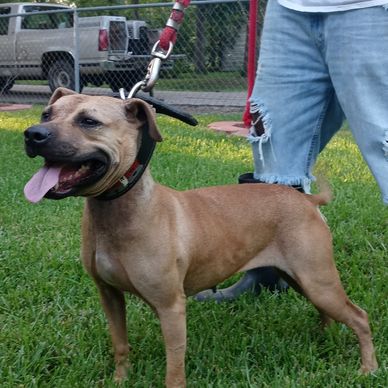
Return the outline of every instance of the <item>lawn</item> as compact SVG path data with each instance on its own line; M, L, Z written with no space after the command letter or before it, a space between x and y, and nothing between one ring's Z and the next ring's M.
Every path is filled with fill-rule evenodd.
M335 324L322 333L319 329L317 312L308 302L293 291L279 295L266 292L255 298L246 296L230 304L201 304L189 299L188 308L188 348L186 360L188 387L276 387L388 387L387 355L388 322L387 251L388 209L382 205L377 187L347 130L343 130L332 141L319 160L319 169L325 173L333 188L335 199L323 211L333 232L337 265L345 288L352 300L369 312L380 368L373 376L358 375L359 350L355 335L341 324ZM40 107L17 113L0 113L0 381L1 387L112 387L113 360L106 323L93 282L85 273L79 260L80 240L79 226L83 202L82 198L71 198L60 201L43 201L36 205L29 204L23 197L23 186L40 165L42 161L27 158L23 151L22 130L39 120ZM159 144L151 165L154 179L180 190L190 188L236 182L239 174L252 170L250 147L244 139L216 134L205 129L210 121L240 118L235 116L206 116L199 117L200 125L194 129L169 118L161 117L158 121L165 140ZM148 307L131 295L127 300L129 337L132 348L131 361L133 366L126 387L162 387L164 378L165 356L158 321Z

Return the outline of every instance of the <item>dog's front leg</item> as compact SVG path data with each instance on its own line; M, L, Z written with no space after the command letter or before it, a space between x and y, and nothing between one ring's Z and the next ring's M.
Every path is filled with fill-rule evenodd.
M178 297L174 303L167 307L156 308L161 323L161 327L165 343L167 363L167 366L165 382L168 388L181 388L186 386L185 381L185 362L186 340L186 318L185 305L186 301L184 296Z
M113 346L115 362L115 368L114 379L116 382L120 382L126 379L128 371L130 365L128 360L129 348L126 325L125 306L125 302L124 293L106 284L100 284L97 284L99 291L101 300L108 322Z

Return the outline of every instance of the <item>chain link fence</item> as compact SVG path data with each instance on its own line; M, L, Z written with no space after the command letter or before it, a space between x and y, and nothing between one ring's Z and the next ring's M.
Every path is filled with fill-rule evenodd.
M111 95L122 87L128 91L145 76L152 48L157 41L171 11L172 3L150 3L142 5L84 8L75 9L50 3L42 4L11 3L0 5L0 103L46 103L52 91L61 85L88 94L100 94ZM186 11L184 21L178 33L177 41L171 56L162 63L159 80L153 90L154 96L170 104L201 107L204 113L211 107L244 108L247 95L246 73L249 2L245 0L219 0L213 1L194 1ZM264 4L262 0L258 22L261 23Z

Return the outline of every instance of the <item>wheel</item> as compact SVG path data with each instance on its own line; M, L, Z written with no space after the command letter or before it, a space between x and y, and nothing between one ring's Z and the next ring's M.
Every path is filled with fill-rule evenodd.
M64 87L75 91L75 82L74 69L71 63L67 61L63 60L59 60L54 62L49 69L48 74L48 79L49 87L53 93L58 87ZM79 92L81 92L83 86L80 79L80 88Z
M107 81L109 85L113 92L118 92L120 88L124 88L127 92L131 91L132 87L138 82L144 78L141 73L137 71L127 71L125 72L113 72L108 75L108 79Z
M0 93L4 93L8 91L13 87L14 83L14 78L10 77L0 77Z

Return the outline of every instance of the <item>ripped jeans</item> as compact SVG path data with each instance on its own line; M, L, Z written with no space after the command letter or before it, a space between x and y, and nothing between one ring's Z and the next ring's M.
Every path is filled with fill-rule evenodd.
M252 145L255 165L254 177L262 182L302 186L308 193L313 179L312 170L319 153L338 130L346 118L358 146L381 190L384 204L388 204L388 11L382 6L333 13L307 13L290 10L279 5L276 0L269 0L265 18L256 81L250 100L251 112L259 115L264 127L264 134L258 136L252 133L248 138Z

